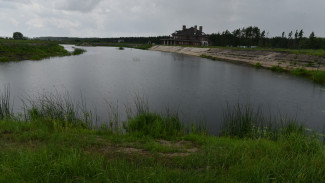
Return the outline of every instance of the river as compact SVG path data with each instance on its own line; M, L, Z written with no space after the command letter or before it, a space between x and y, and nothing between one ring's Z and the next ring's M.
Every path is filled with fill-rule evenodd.
M275 73L268 70L261 69L219 61L212 61L207 59L179 54L126 48L122 50L112 47L81 47L88 51L80 56L58 57L37 61L27 61L4 63L0 63L0 87L9 86L14 102L14 108L17 112L21 107L21 98L39 95L44 92L57 92L61 93L68 92L73 99L79 100L82 96L87 103L88 107L96 109L101 121L108 121L106 101L119 104L119 108L122 120L125 116L124 112L124 105L131 105L137 95L144 96L148 101L150 107L153 111L162 112L167 108L178 111L183 121L189 123L196 121L205 121L211 132L215 133L220 127L227 105L243 104L261 108L272 115L283 115L297 119L303 123L309 128L316 130L322 130L325 126L325 86L314 83L306 79L285 74ZM71 49L72 45L65 45L66 49Z

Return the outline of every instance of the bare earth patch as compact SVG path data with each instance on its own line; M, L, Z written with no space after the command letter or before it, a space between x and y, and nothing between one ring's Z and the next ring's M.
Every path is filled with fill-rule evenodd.
M99 146L93 146L89 149L84 150L89 153L91 152L95 152L105 154L114 154L118 153L131 154L137 154L145 156L149 155L152 153L150 151L142 148L134 147L137 145L130 143L132 144L126 144L128 145L123 144L122 144L101 143L101 145ZM200 149L197 148L195 144L189 141L178 141L174 142L163 140L157 140L157 141L160 145L172 148L176 148L180 151L174 152L159 152L158 154L162 156L171 158L176 157L183 157L188 156L196 152Z

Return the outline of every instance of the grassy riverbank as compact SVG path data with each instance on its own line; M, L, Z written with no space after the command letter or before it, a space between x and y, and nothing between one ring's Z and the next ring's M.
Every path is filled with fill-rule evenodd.
M69 56L72 54L74 55L81 54L86 50L79 49L81 50L76 49L73 53L71 53L66 50L61 46L54 42L47 41L29 40L12 40L0 39L0 62L16 61L25 60L41 60L41 59L53 57L58 56Z
M78 105L74 105L68 98L53 97L48 95L26 103L23 114L15 116L10 111L9 92L1 96L0 109L0 182L298 182L325 182L325 149L320 140L301 126L292 121L280 122L267 120L259 113L244 106L236 106L225 113L224 127L219 136L211 136L207 134L202 126L194 125L185 127L180 121L176 113L168 113L164 115L151 112L142 102L136 102L137 109L122 126L118 126L118 113L113 114L110 122L104 124L99 128L92 128L89 122L92 113L84 108L78 110Z

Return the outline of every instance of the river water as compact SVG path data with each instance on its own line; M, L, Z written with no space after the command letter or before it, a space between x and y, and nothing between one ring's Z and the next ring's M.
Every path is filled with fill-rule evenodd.
M285 74L281 74L262 69L258 70L252 67L240 65L219 61L213 61L197 57L171 53L132 49L121 50L111 47L82 47L88 51L80 56L57 57L40 61L27 61L4 63L0 63L0 87L9 86L14 102L15 110L19 110L22 104L19 98L38 95L43 92L69 92L70 96L77 100L83 97L89 108L95 108L101 121L108 121L107 109L105 101L109 101L113 103L118 103L121 116L123 118L124 105L128 105L132 103L137 95L144 96L148 101L150 107L153 111L162 112L167 108L177 110L185 123L189 123L196 120L205 121L211 132L215 133L219 128L227 105L243 104L261 108L271 114L280 115L296 118L310 128L317 130L323 129L325 124L325 87L314 83L309 80ZM66 45L66 49L71 49L72 45Z

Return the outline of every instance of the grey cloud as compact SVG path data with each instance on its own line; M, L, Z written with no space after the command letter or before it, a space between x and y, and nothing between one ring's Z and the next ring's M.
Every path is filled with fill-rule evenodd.
M325 2L324 0L314 0L310 2L303 0L205 0L198 1L194 0L81 0L57 0L53 1L49 0L0 0L0 22L1 27L0 32L0 36L12 35L13 31L20 30L28 36L69 36L92 37L105 37L163 35L168 35L180 28L183 24L188 26L199 25L203 26L204 32L209 33L221 32L227 29L231 31L237 28L246 27L251 25L257 26L270 32L270 36L279 35L284 31L287 33L292 30L303 29L307 37L311 31L315 31L316 35L325 37L325 25L322 23L325 16L323 9ZM18 3L25 3L20 7Z
M56 1L54 4L54 6L56 9L70 11L77 11L86 13L91 11L99 4L101 0L81 0L83 1L77 0L59 0L61 1Z

